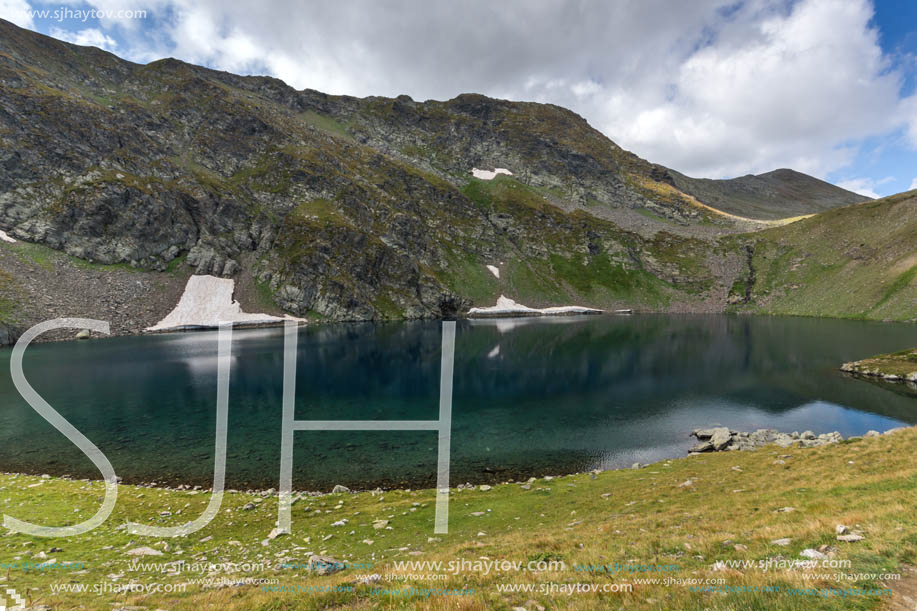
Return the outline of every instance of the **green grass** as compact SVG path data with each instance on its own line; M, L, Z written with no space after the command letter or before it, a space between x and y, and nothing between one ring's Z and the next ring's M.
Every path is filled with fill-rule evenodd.
M872 309L879 309L896 295L914 283L915 278L917 278L917 264L897 277L886 290L879 301Z
M451 290L468 298L476 305L480 306L493 305L500 293L500 283L486 267L484 262L475 254L457 250L446 251L447 267L432 273Z
M187 255L180 255L169 262L166 268L166 273L167 273L173 276L177 275L180 271L181 266L184 264L187 258Z
M917 376L917 348L894 353L878 355L852 363L852 371L869 375L894 375L906 379L910 376Z
M328 223L339 224L346 222L346 218L337 208L334 203L327 199L319 198L300 203L294 210L292 214L295 220L304 221L310 223Z
M259 304L266 308L277 308L276 304L271 286L269 281L263 281L256 277L253 277L252 279Z
M311 111L305 111L299 115L301 119L310 125L323 132L333 136L348 139L352 139L344 124L333 118Z
M237 188L245 185L253 190L276 195L283 195L288 194L291 186L291 171L284 162L283 154L277 150L267 152L260 156L255 163L234 173L227 182L230 188Z
M402 309L388 294L380 293L375 298L372 303L376 311L381 315L383 319L399 319L404 317L404 312Z
M159 526L176 526L200 515L209 501L208 493L120 486L115 513L100 528L79 537L47 540L13 533L0 539L2 562L32 562L39 550L57 561L82 562L82 571L9 569L3 586L31 596L31 602L61 608L109 609L131 605L173 609L316 609L339 608L509 609L533 602L550 609L878 609L883 596L834 597L790 595L789 588L882 587L873 579L802 579L803 573L834 573L834 569L795 570L743 568L714 571L716 561L799 559L802 549L835 544L838 559L852 562L846 573L894 573L917 560L917 525L910 517L917 502L917 468L911 458L917 449L917 429L811 449L765 447L753 452L728 452L660 462L643 469L600 472L493 486L493 490L451 490L449 534L433 534L434 490L410 490L298 497L292 508L292 534L267 540L277 518L277 497L228 492L216 518L202 530L187 537L165 540L131 535L119 528L128 520ZM43 525L65 525L88 519L98 507L103 490L101 483L0 474L0 507L5 514ZM208 577L208 570L168 574L134 566L125 551L149 546L163 555L143 557L139 563L248 564L251 570L214 571L209 577L272 579L285 586L354 586L351 592L265 592L258 584L206 589L190 580ZM575 571L574 566L616 564L677 565L679 579L718 579L733 587L779 586L782 592L701 593L682 585L638 584L635 579L654 576ZM474 561L491 560L564 562L541 571L459 571L395 568L394 561ZM131 582L186 585L185 592L101 595L51 592L51 585ZM355 578L371 573L400 575L403 581L381 582L382 586L475 589L470 597L378 596ZM497 586L509 584L634 584L631 592L566 595L545 591L504 593ZM309 551L352 563L373 563L372 570L347 569L330 576L318 576L303 568L281 568L280 563L306 563ZM838 522L865 533L865 540L850 544L834 540ZM790 545L781 548L770 541L790 537ZM390 528L374 529L375 520L387 520ZM349 521L344 527L332 525L344 517ZM776 512L787 505L795 511Z
M663 217L644 207L640 207L636 209L636 212L646 217L654 220L671 224L670 220Z
M512 177L504 175L499 175L491 180L485 180L473 178L462 188L462 192L480 208L488 212L515 214L540 210L545 210L547 206L553 207L539 192Z
M653 275L642 270L627 269L621 264L612 262L606 253L594 256L576 255L570 259L557 255L551 255L549 259L556 278L571 285L577 292L594 300L605 298L622 299L659 305L664 303L663 283Z
M751 303L741 309L762 313L870 319L910 320L917 318L914 306L917 300L917 218L914 194L910 193L833 210L777 228L724 240L738 256L743 256L744 244L751 244L754 248L753 264L757 272Z
M10 324L14 324L18 322L21 311L21 306L18 288L12 275L4 270L0 269L0 323Z
M566 305L571 299L569 292L563 288L553 276L549 261L535 258L523 260L514 258L509 260L501 273L507 288L507 294L523 304L533 306L541 306L549 304L561 304Z
M12 245L12 249L21 260L27 263L32 263L44 269L49 270L53 269L54 262L59 253L56 251L40 244L21 242Z

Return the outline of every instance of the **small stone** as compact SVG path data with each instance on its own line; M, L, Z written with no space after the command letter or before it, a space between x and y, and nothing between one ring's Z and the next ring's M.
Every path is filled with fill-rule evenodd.
M489 485L481 485L479 488L479 490L484 491L488 491L492 489L493 488Z
M309 563L311 571L315 574L320 576L329 575L344 570L346 563L328 556L317 556L313 555L310 559Z
M779 538L781 539L776 539L769 542L773 545L784 546L789 546L792 540L791 538Z
M289 534L286 532L282 531L277 528L273 528L275 529L272 529L268 536L268 540L273 540L281 536Z
M814 559L823 559L827 558L827 555L819 551L814 549L808 548L800 552L800 556L807 558Z
M159 556L163 555L163 552L153 549L149 547L140 547L127 551L125 555L134 556Z
M383 529L388 526L389 522L388 520L377 520L373 522L373 528L377 530Z
M851 543L860 541L866 538L862 534L855 532L847 534L839 535L836 537L838 541L841 541Z
M847 533L848 531L848 527L842 524L837 524L835 528L835 531L836 535L842 535Z
M254 503L250 502L245 504L242 508L243 510L247 511L254 510L256 506Z
M348 493L352 491L348 488L342 485L335 485L332 491L332 493Z

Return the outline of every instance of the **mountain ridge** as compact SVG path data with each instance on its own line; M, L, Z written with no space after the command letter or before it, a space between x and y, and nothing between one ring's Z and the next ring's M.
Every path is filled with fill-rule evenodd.
M0 228L25 243L60 274L121 274L120 266L150 274L166 285L193 273L235 278L246 295L258 297L258 309L333 320L362 320L454 316L506 294L531 307L569 304L650 311L723 311L736 278L743 275L746 256L738 241L723 242L722 237L773 226L772 220L746 221L711 211L695 193L723 195L721 182L690 179L624 150L571 111L553 105L498 100L468 93L446 101L416 102L407 96L357 98L293 89L273 77L239 76L168 59L136 65L100 50L63 43L0 21ZM0 266L8 277L0 292L11 305L5 318L21 326L50 309L22 302L23 269ZM816 179L795 173L788 176L820 205L840 192L826 193ZM472 168L507 168L513 173L485 181L470 176ZM51 296L55 312L79 313L63 294ZM22 262L26 247L2 244ZM121 315L124 333L141 323ZM777 190L781 177L762 177L770 189ZM500 268L496 279L486 265Z

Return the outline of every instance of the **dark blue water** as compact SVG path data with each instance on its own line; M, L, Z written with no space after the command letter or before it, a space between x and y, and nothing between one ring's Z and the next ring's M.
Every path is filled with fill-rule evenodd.
M620 466L685 455L693 427L720 424L744 431L764 427L789 431L840 432L846 436L917 422L917 400L902 389L852 379L836 370L842 362L917 345L917 326L854 321L741 316L639 315L457 322L455 358L452 463L453 482L481 482ZM103 450L125 482L187 483L208 485L213 471L217 334L208 332L35 345L25 355L25 372L36 391ZM301 419L436 419L438 415L441 322L321 325L300 329L296 418ZM278 487L282 366L282 329L235 331L231 374L227 474L228 487ZM436 477L436 432L296 432L293 481L298 489L326 489L339 482L354 487L431 485ZM88 459L28 406L13 387L9 372L9 349L0 353L0 469L99 478Z

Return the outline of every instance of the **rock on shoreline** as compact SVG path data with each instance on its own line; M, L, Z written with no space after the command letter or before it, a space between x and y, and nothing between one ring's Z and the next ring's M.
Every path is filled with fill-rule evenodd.
M816 435L811 431L785 433L772 429L761 429L751 432L744 432L731 430L726 427L712 427L701 429L694 429L690 435L698 439L698 443L689 449L689 455L695 455L700 453L718 451L751 450L772 444L782 447L788 447L792 446L804 448L814 447L844 441L842 435L838 431ZM875 437L881 435L878 431L870 430L861 437ZM898 427L884 431L887 435L910 427ZM848 440L859 439L859 436L851 436Z
M716 451L752 450L766 445L773 444L783 447L788 447L794 445L801 447L813 447L843 441L843 438L838 431L817 435L810 431L785 433L772 429L759 429L753 432L743 432L730 430L726 427L705 428L692 430L691 436L696 437L699 441L689 450L689 454L695 454Z

